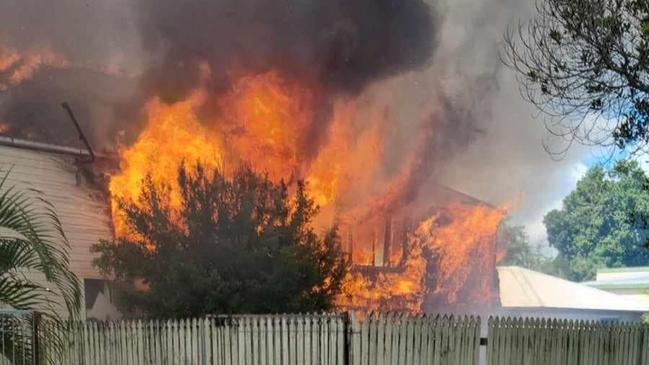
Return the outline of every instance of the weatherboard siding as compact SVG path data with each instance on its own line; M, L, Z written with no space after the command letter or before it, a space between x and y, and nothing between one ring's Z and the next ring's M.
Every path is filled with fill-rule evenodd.
M0 146L0 170L5 171L10 170L8 185L14 185L22 190L35 189L43 193L44 197L53 204L62 224L71 246L70 258L72 270L82 279L92 278L100 280L101 276L91 263L95 257L90 251L90 247L101 239L108 239L112 237L111 225L108 205L97 190L87 187L82 179L77 177L77 169L73 157L7 146Z

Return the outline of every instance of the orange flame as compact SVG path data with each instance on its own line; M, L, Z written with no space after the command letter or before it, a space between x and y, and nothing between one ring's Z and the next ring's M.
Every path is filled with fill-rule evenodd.
M12 49L0 48L0 91L7 90L9 87L16 86L31 78L41 67L46 66L60 68L68 65L67 60L62 56L48 49L34 50L22 54Z
M137 201L141 191L142 183L146 175L150 174L153 181L158 184L163 182L170 185L170 203L172 207L177 207L180 203L180 197L176 182L177 173L179 165L183 161L190 163L200 162L209 168L220 168L223 164L223 152L219 136L206 128L198 119L194 109L204 101L205 95L201 92L195 92L187 100L171 105L167 105L158 100L151 101L147 106L148 123L135 144L121 153L121 172L113 177L110 182L110 190L114 199L125 199ZM114 203L113 212L115 231L117 236L123 236L129 233L123 220Z
M376 256L376 234L371 238L361 235L347 240L345 226L369 226L382 220L368 213L370 206L379 206L395 197L417 164L405 166L393 176L385 172L384 153L385 139L391 125L388 115L383 110L364 107L363 113L359 113L359 105L352 99L336 100L326 134L318 146L311 145L310 134L318 117L316 103L321 102L318 87L286 79L273 71L262 74L241 77L226 94L211 95L203 89L196 90L183 101L168 106L156 99L147 104L147 122L136 142L121 152L121 171L112 178L110 188L114 198L137 202L144 177L149 173L155 184L166 183L170 187L172 204L179 204L179 199L175 179L179 163L200 161L208 167L223 169L244 162L259 171L266 172L273 181L305 179L311 195L322 210L315 224L323 227L335 222L341 222L343 238L356 266L345 282L339 305L348 307L404 309L420 312L429 295L442 295L450 302L462 300L462 291L470 281L475 281L476 296L488 295L492 277L484 273L495 268L493 240L503 215L502 211L484 206L454 204L423 218L417 228L401 237L406 240L403 252L394 251L383 253L389 257ZM116 236L130 235L116 209L114 215ZM436 273L434 283L428 276L431 269Z
M302 139L313 119L312 95L309 90L297 84L284 81L274 71L266 74L242 78L226 96L219 99L218 103L223 111L226 127L223 131L236 157L250 164L257 169L269 174L273 180L287 179L298 175L301 167Z
M351 273L343 290L344 294L338 303L346 307L379 310L408 310L412 312L421 312L427 296L441 296L448 305L459 301L475 303L488 303L494 299L494 275L495 264L501 259L496 244L496 234L505 214L503 210L496 209L482 205L476 206L454 203L422 221L416 229L407 236L407 259L402 267L376 269L378 273L372 280L357 273ZM435 274L434 283L428 276L431 265Z
M415 237L421 245L431 250L438 259L437 283L433 292L442 294L451 304L457 302L462 289L470 289L468 295L472 302L490 299L494 277L491 275L496 263L500 260L498 256L499 252L496 246L496 234L505 214L503 210L495 209L485 206L471 206L454 204L447 208L447 214L452 223L435 227L431 219L424 221L417 230ZM467 288L467 283L473 281L473 288Z

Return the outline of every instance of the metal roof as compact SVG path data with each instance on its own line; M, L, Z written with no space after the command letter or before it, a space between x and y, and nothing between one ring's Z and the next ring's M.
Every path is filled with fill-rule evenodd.
M498 273L501 305L505 308L548 308L586 310L618 311L649 312L649 304L597 289L581 283L577 283L516 266L497 267Z
M597 269L597 273L645 273L649 272L649 266L637 266L636 267L632 267L610 268L601 268Z
M591 281L583 283L584 284L594 288L607 289L645 289L649 288L649 274L644 275L624 278L619 278L604 280Z

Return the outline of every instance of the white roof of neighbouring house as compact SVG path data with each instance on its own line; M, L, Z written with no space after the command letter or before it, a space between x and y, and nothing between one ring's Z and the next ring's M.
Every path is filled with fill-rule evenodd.
M586 310L619 311L649 312L649 305L615 294L549 275L515 266L503 266L497 268L499 280L500 299L502 307L509 308L546 308Z
M626 267L624 268L614 268L598 269L597 272L596 280L584 283L589 286L605 290L610 289L636 289L640 290L649 289L649 267Z

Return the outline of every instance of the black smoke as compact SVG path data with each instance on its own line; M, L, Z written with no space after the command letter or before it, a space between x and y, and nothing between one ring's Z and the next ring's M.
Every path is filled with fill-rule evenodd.
M320 110L307 139L316 148L327 127L333 100L339 94L356 95L371 83L409 70L422 69L428 65L436 47L438 19L434 8L421 0L155 0L118 0L107 2L25 0L0 2L0 58L7 49L25 53L47 50L55 53L67 62L65 67L43 64L25 81L0 91L0 122L9 124L12 136L70 145L77 142L73 129L59 104L67 100L76 111L87 134L99 146L111 146L118 131L127 130L127 141L136 137L143 118L139 113L146 101L155 96L170 103L180 100L200 84L215 93L227 91L241 74L254 74L274 69L283 76L318 86ZM201 80L201 68L209 64L210 78ZM11 76L0 72L0 84Z
M207 63L213 73L209 83L216 92L231 85L230 72L238 70L254 73L276 70L288 77L293 77L320 85L331 93L357 93L373 81L424 66L429 62L436 44L436 17L432 8L421 0L228 0L212 1L142 0L140 10L144 46L152 53L163 53L160 61L146 73L145 82L150 89L161 94L163 98L172 101L180 98L199 81L201 63Z
M111 144L118 129L134 128L134 109L122 107L133 99L139 83L138 77L145 63L145 54L141 50L133 0L98 1L60 0L55 1L37 0L21 0L17 1L0 1L0 60L13 52L21 56L13 65L0 71L0 122L10 125L9 136L71 146L81 146L74 127L60 105L63 101L70 103L85 132L98 150ZM34 63L33 74L19 82L11 82L12 71L28 65ZM51 64L46 61L38 63L29 58L48 53L55 54L64 64Z

